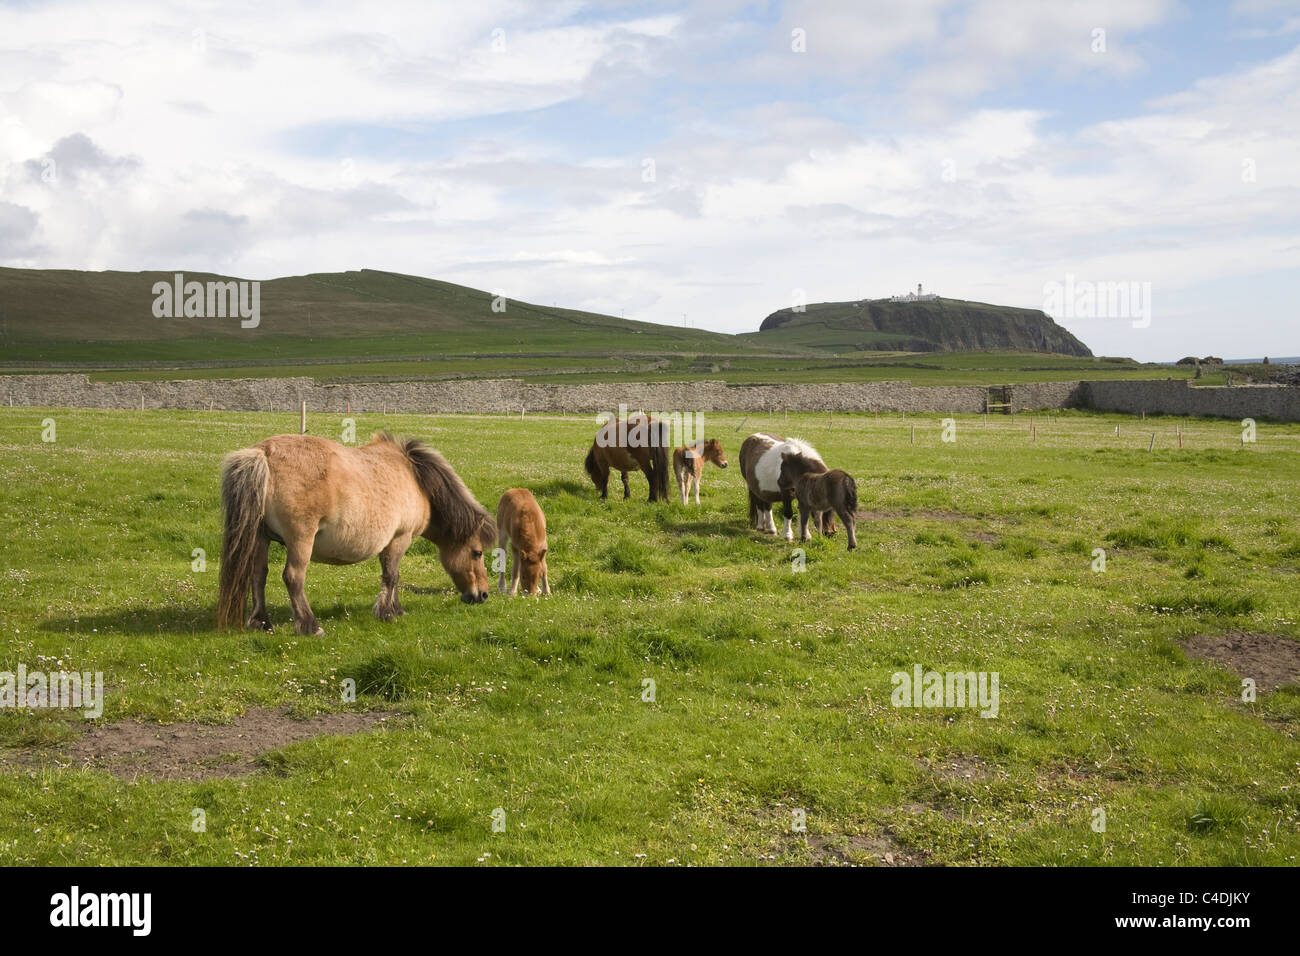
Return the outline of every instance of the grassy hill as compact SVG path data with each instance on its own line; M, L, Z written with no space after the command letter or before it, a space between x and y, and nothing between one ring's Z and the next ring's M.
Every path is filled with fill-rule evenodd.
M258 328L243 329L238 319L155 318L153 284L172 281L173 273L0 269L0 342L7 362L85 362L121 364L207 360L255 360L254 364L284 360L463 355L501 353L608 356L613 349L644 355L706 351L763 353L765 346L718 333L622 319L593 313L508 300L505 311L493 311L491 293L440 281L374 270L282 278L261 282L261 319ZM185 281L229 281L227 276L185 272Z
M326 381L517 377L535 382L724 380L735 383L908 380L918 384L988 384L1093 378L1192 376L1193 369L1138 364L1126 359L1101 359L1039 312L948 300L915 304L833 303L809 306L807 313L775 312L758 332L734 335L627 320L612 316L510 300L504 312L493 312L491 293L445 282L375 270L281 278L261 283L261 322L256 329L242 329L238 319L155 318L153 284L172 281L173 273L0 269L0 372L85 371L98 380L233 378L303 375ZM212 274L186 273L187 281L229 281Z
M866 300L808 305L802 313L785 308L766 317L758 332L740 336L776 348L795 345L839 352L868 350L943 351L995 350L1051 353L1084 357L1092 355L1087 346L1041 311L941 298L914 302L893 302L886 300Z

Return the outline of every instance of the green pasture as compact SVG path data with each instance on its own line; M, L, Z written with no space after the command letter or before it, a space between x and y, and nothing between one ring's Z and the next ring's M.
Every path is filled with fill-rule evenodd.
M1295 865L1300 849L1300 691L1286 686L1243 702L1242 675L1184 653L1187 637L1236 631L1300 637L1300 426L1263 423L1247 445L1236 422L1100 415L957 416L955 442L943 442L940 415L706 415L705 435L721 439L733 467L705 471L702 507L646 503L644 478L632 476L633 499L599 502L581 464L596 427L591 417L356 415L356 431L422 436L443 452L490 510L507 487L530 487L549 517L551 597L461 605L429 544L420 542L402 563L405 618L383 625L370 616L379 581L378 561L345 568L312 565L306 587L326 636L294 635L275 545L267 591L275 633L217 633L213 628L220 535L217 470L222 453L298 427L296 414L0 408L0 669L103 671L107 689L103 722L224 724L250 707L289 707L296 716L379 708L397 715L372 733L317 737L264 753L254 774L165 781L59 764L58 753L87 728L75 712L0 709L0 862L8 864L568 864L673 865L811 863ZM749 531L737 454L742 437L757 430L800 436L858 479L860 550L846 552L843 534L801 545ZM893 674L923 670L998 673L1001 693L996 718L969 708L895 708ZM312 433L339 438L343 420L313 415ZM193 810L204 810L207 830L193 832Z
M561 351L528 355L512 353L414 356L362 360L355 355L324 359L283 360L265 357L258 362L216 361L138 363L121 366L86 364L0 366L0 375L79 371L100 382L286 377L303 376L327 383L425 380L455 378L519 378L531 383L724 380L732 384L908 381L916 385L986 385L1102 379L1140 380L1193 377L1194 368L1138 363L1128 359L1080 357L1024 352L855 352L837 356L810 354L758 355L729 352L627 353L613 340L600 351ZM386 341L376 348L401 354L396 344ZM1202 384L1224 384L1221 372L1213 380L1207 375Z

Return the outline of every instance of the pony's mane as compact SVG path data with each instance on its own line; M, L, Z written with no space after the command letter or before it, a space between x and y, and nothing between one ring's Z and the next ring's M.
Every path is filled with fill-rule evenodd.
M385 432L380 432L371 440L393 444L405 455L421 488L430 499L432 536L435 542L461 544L477 536L485 549L495 542L497 534L495 523L485 508L480 504L440 453L418 439L399 440Z
M818 458L800 453L787 453L781 458L778 483L786 478L795 479L807 475L813 476L827 473L828 469L824 462Z
M800 455L824 463L822 458L817 450L809 444L797 438L790 437L780 446L780 452L795 455Z

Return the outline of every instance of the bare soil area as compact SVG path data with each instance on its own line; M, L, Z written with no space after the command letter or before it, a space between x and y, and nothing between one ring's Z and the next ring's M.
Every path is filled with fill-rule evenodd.
M168 780L244 776L259 770L259 757L282 746L324 735L348 735L373 729L399 716L390 712L329 713L305 720L293 718L287 711L250 707L245 714L228 724L210 725L193 723L151 724L128 719L88 729L80 738L54 748L21 751L16 762L25 766L53 766L102 770L126 779L145 778Z

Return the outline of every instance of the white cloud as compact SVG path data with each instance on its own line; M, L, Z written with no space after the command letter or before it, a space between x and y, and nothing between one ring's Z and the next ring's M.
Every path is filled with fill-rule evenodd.
M1011 77L1040 69L1061 76L1141 71L1143 50L1128 39L1174 13L1164 0L1028 5L1001 0L850 5L795 4L773 25L749 25L733 3L704 4L679 16L570 18L578 4L537 14L526 4L487 0L467 9L418 4L376 11L333 5L140 8L67 3L5 11L0 76L0 252L4 264L44 267L217 270L254 278L372 266L507 290L514 297L671 323L749 331L800 288L814 301L886 295L922 282L944 294L1039 308L1043 283L1064 276L1153 282L1157 314L1143 338L1120 325L1074 329L1099 350L1158 357L1181 349L1177 316L1159 311L1200 282L1292 267L1300 244L1300 51L1194 83L1182 92L1126 111L1125 118L1070 128L1044 108L998 107L989 92ZM642 107L668 131L648 146L623 129L575 128L543 141L515 122L463 139L438 159L372 147L363 126L425 136L435 121L517 116L560 103L599 104L632 128ZM835 95L824 111L794 99L812 76ZM910 56L920 65L883 94L875 80ZM808 59L793 62L787 39L792 23L808 29ZM1093 26L1107 28L1108 60L1098 62L1088 46ZM875 97L887 124L855 122L860 104ZM744 84L773 92L769 103L731 97ZM43 180L41 159L53 157L62 175ZM655 180L643 181L644 157L655 159ZM504 51L492 50L494 29L503 29Z

